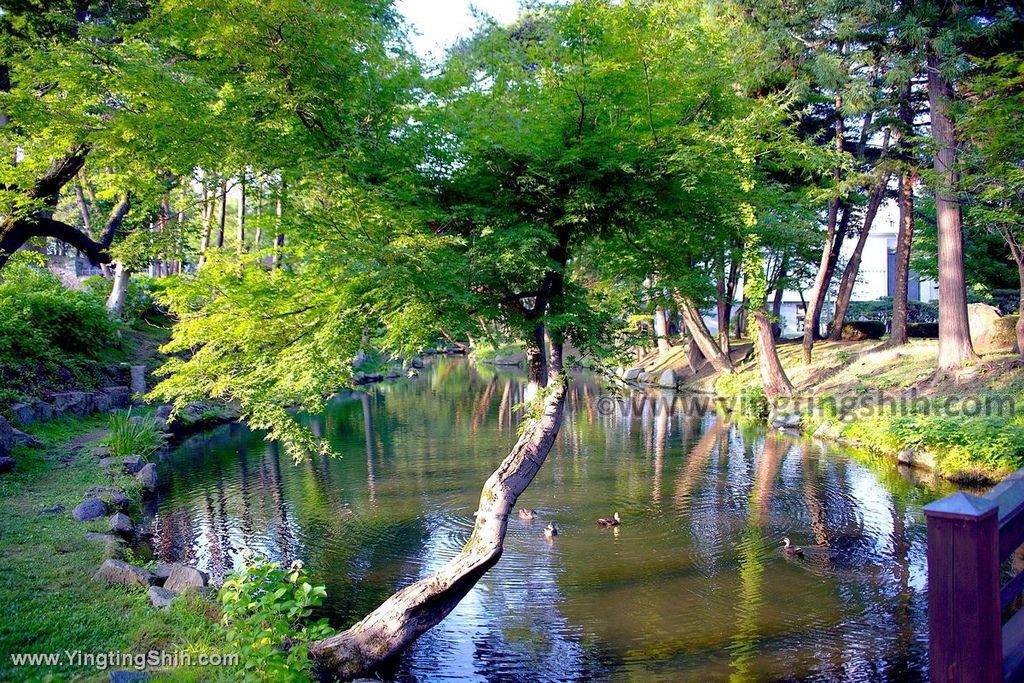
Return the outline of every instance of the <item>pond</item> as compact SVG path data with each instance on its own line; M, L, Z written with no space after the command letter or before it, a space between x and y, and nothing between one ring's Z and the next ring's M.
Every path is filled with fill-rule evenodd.
M707 680L923 681L927 679L925 523L920 506L950 491L945 485L914 482L893 465L838 448L728 421L703 399L662 392L637 393L616 401L596 378L575 377L557 445L519 504L537 510L536 521L511 520L503 557L444 622L420 639L380 677L398 681L476 680L480 681ZM470 531L481 485L514 442L525 376L438 357L413 380L398 380L336 397L323 415L307 419L314 432L328 439L340 457L294 462L276 446L241 425L226 425L195 436L180 445L162 466L164 486L157 505L155 546L161 559L194 562L218 581L239 562L244 546L287 562L300 557L329 592L325 612L337 628L353 623L398 588L421 578L458 553ZM781 550L784 535L806 549L805 559L788 558ZM618 511L624 521L617 529L600 529L594 521ZM554 520L562 533L551 541L542 532Z

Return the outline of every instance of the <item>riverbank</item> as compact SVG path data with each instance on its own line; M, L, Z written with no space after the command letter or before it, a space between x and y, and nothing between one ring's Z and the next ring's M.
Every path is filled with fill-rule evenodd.
M917 340L897 349L884 349L878 341L819 342L815 346L812 364L803 365L799 343L779 344L779 357L796 391L793 400L784 400L768 415L766 403L759 403L760 377L755 357L738 364L735 376L680 371L680 388L712 393L745 409L752 409L777 427L799 430L820 438L870 450L875 453L899 459L903 464L931 469L943 477L959 483L989 483L1003 478L1024 464L1024 365L1015 353L983 354L982 361L955 375L935 372L936 340Z
M110 551L108 545L87 539L87 532L109 532L107 516L86 522L75 521L71 512L90 488L110 485L110 480L91 451L107 434L108 415L88 417L74 417L34 424L29 432L43 443L39 448L16 447L17 468L0 479L0 562L4 568L4 580L0 584L0 604L4 605L5 618L0 625L0 640L4 651L0 661L0 680L25 680L49 675L87 681L107 681L109 672L65 657L50 666L14 667L10 655L18 653L104 653L117 652L144 653L154 651L189 653L195 662L201 653L221 653L225 646L215 627L219 612L213 602L195 595L183 595L164 610L152 606L145 589L111 586L91 579ZM191 666L174 669L172 680L211 680L217 671ZM123 551L137 564L146 564L127 550ZM137 512L137 502L132 502L132 512Z

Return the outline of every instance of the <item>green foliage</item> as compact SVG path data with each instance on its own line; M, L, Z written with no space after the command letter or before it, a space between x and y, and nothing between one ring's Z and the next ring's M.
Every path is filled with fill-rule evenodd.
M67 289L58 279L49 273L13 259L4 270L0 286L0 384L6 387L18 387L21 392L30 393L39 387L88 386L98 379L98 357L114 339L117 326L109 317L101 299L90 292Z
M250 557L241 568L226 579L218 594L223 610L222 624L230 651L239 653L245 681L308 681L313 664L308 655L308 642L330 635L331 630L325 619L310 621L313 609L321 605L326 592L325 587L311 585L300 561L294 561L287 570L278 563Z
M129 324L153 317L157 312L153 290L165 287L165 283L158 284L153 278L138 275L129 279L127 292L120 316L122 321ZM112 280L99 276L92 276L83 280L83 285L91 292L104 301L109 297L112 290Z
M111 432L107 442L113 455L120 457L132 455L137 455L147 460L164 445L165 439L152 414L132 415L132 409L125 411L116 411L110 414L109 423Z

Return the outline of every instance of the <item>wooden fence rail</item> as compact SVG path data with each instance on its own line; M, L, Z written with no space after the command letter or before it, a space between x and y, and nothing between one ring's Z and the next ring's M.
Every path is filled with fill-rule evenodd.
M923 507L927 522L928 608L930 679L933 683L1000 683L1004 681L1024 681L1024 610L1019 611L1003 623L1003 613L1024 590L1024 571L1002 585L1000 567L1024 541L1024 472L1022 468L982 497L959 492Z

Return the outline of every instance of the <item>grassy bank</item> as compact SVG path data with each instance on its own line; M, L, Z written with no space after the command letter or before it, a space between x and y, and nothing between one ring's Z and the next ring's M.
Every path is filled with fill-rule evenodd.
M196 659L201 652L223 652L223 641L213 626L218 614L212 602L198 597L178 599L165 611L152 607L144 590L114 587L94 582L91 577L106 556L103 544L85 539L86 531L108 531L106 517L90 522L76 522L70 514L88 488L111 483L88 450L106 434L107 415L39 423L30 431L45 443L42 448L15 450L16 470L0 477L0 563L5 573L0 585L0 599L5 617L0 622L0 680L107 680L107 672L65 661L55 666L13 667L11 653L53 653L67 650L96 653L116 652L143 653L155 650L190 652ZM209 680L220 672L189 667L166 672L174 680ZM44 514L41 510L63 505L63 512Z
M937 343L933 340L916 340L900 349L880 349L877 341L849 342L820 342L815 346L812 365L803 365L799 343L780 344L779 357L796 390L797 398L779 405L779 412L801 414L801 429L818 436L863 447L877 453L901 457L932 468L940 475L958 481L997 480L1024 465L1024 376L1024 368L1014 354L990 354L955 376L934 371ZM761 383L755 360L740 365L737 377L719 377L713 382L718 394L731 398L756 394Z

